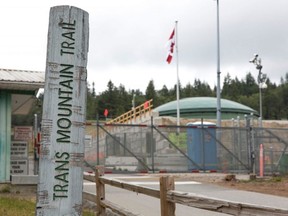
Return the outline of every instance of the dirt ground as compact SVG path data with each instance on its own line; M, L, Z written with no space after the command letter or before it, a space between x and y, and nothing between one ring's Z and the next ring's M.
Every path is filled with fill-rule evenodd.
M288 197L288 176L270 176L262 178L248 175L243 175L221 174L204 174L198 173L200 174L168 174L174 177L175 181L180 180L188 180L201 182L210 184L214 184L220 186L238 190L241 190L261 193L279 196ZM165 175L164 173L160 175Z
M220 186L229 188L233 189L242 190L267 194L279 196L288 197L288 176L270 176L262 178L248 175L243 175L221 174L203 174L195 175L187 174L182 176L175 176L175 179L179 178L180 179L187 179L211 184L215 184Z
M258 178L254 180L245 181L237 180L224 181L216 183L218 184L218 185L230 188L241 190L256 192L267 194L269 194L279 196L288 197L288 178L287 176L285 177L274 177Z
M36 185L22 185L24 186L5 184L0 184L0 197L13 197L21 199L31 200L32 201L36 201L36 193L37 189Z

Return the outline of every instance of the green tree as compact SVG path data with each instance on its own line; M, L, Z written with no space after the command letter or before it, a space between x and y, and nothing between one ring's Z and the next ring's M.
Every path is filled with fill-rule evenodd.
M207 83L203 82L203 84L199 79L195 79L194 82L194 86L195 96L201 97L202 96L212 96L212 92L210 87Z
M153 99L153 103L154 107L156 107L160 105L159 102L155 88L153 79L152 81L151 79L146 89L145 94L146 100L148 100Z
M135 108L136 107L142 104L146 101L146 98L144 94L143 96L143 93L138 89L136 90L129 91L131 92L129 94L131 98L131 102L133 98L134 95L135 104Z
M116 113L116 115L120 115L126 112L132 108L132 97L128 95L128 93L125 89L125 87L121 84L118 89L118 100L119 102L118 107Z
M224 78L222 92L221 91L222 96L227 97L229 97L230 92L229 90L231 87L232 80L230 74L228 73Z
M281 119L281 117L283 114L281 107L283 107L283 102L281 99L281 93L280 95L278 88L277 90L273 89L268 89L264 91L262 91L262 101L263 119ZM273 106L270 105L273 104Z
M182 93L183 91L183 96L184 98L188 97L192 97L196 95L196 93L193 87L190 83L191 82L187 83L187 85L183 88Z
M251 108L259 112L259 94L254 94L250 96L242 95L240 95L238 100L237 102L250 107Z
M86 111L86 119L88 120L95 119L96 117L97 110L96 109L96 103L97 105L96 98L95 88L95 84L93 81L92 86L92 88L91 89L89 83L87 83L87 94Z
M247 96L251 96L253 94L257 93L259 90L258 85L255 80L251 73L249 73L251 72L247 73L245 78L242 82L242 86L246 86L240 90L244 91L240 93L243 94Z
M164 85L161 90L160 90L157 92L159 105L164 104L168 102L174 99L174 98L172 99L172 98L169 93L169 91L166 85Z
M118 97L117 90L118 92L117 86L116 88L111 80L110 80L107 85L107 87L108 89L101 94L98 101L98 108L99 118L104 118L104 112L106 108L109 111L108 116L109 118L113 118L117 116L117 112L116 108L118 103Z
M229 99L230 100L237 101L242 93L242 89L243 87L241 83L238 79L237 77L234 79L232 79L229 73L224 77L224 79L223 86L221 94L223 98Z
M169 90L165 84L160 90L156 90L152 79L148 84L144 95L139 89L126 91L125 86L121 85L117 88L110 79L107 85L107 90L96 96L95 91L94 82L91 89L90 87L87 96L87 117L95 118L95 110L103 117L104 110L108 109L110 118L116 117L130 110L132 106L133 97L136 106L143 104L146 100L153 99L153 104L154 108L168 102L176 100L176 84ZM250 107L255 110L259 111L259 87L251 73L246 74L246 76L240 80L236 77L232 78L229 73L224 78L223 88L220 97L235 101ZM286 73L283 79L281 76L280 85L273 84L268 77L266 81L267 89L262 89L262 103L263 119L288 119L288 73ZM179 85L180 93L180 99L186 97L211 96L216 97L216 86L213 87L213 92L208 84L197 79L195 79L193 85L189 83L182 88L180 83Z

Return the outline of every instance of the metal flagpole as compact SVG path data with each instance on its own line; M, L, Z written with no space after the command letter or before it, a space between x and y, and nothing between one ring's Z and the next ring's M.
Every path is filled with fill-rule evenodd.
M171 35L169 38L169 53L166 60L167 61L169 65L171 61L173 56L174 47L175 45L176 52L175 50L176 56L176 67L177 75L176 92L176 97L177 115L177 126L180 126L180 116L179 99L179 66L178 49L178 31L177 27L178 21L175 21L175 26ZM179 127L177 127L177 134L179 134Z
M177 78L176 92L177 104L177 126L181 125L180 124L180 116L179 99L179 72L178 51L178 31L177 27L178 21L175 21L175 40L176 56L176 62ZM179 127L177 131L179 132Z

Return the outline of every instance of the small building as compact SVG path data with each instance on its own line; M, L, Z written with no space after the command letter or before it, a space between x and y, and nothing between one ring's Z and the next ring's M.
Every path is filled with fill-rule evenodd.
M10 174L11 150L12 130L12 115L27 115L34 103L37 94L40 88L44 88L45 76L44 72L35 71L19 70L4 69L0 69L0 156L1 160L0 167L0 182L6 182L10 181Z
M183 118L193 118L197 119L201 118L206 119L216 119L217 107L217 98L211 97L191 97L187 98L179 99L179 103L180 117ZM225 99L221 99L221 119L225 120L226 119L236 118L238 116L250 115L259 116L258 112L249 107L239 103L229 100ZM175 100L162 105L154 109L154 111L159 113L159 116L168 116L177 117L177 101Z

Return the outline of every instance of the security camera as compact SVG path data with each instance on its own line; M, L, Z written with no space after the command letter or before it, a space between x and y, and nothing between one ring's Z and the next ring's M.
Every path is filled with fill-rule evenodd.
M253 63L255 64L258 57L258 54L254 54L254 58L253 58L248 62Z
M250 63L254 63L255 65L257 58L258 57L255 57L249 60Z

